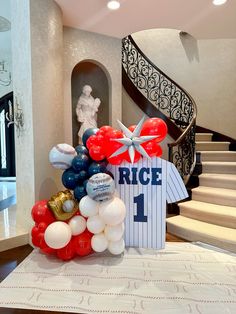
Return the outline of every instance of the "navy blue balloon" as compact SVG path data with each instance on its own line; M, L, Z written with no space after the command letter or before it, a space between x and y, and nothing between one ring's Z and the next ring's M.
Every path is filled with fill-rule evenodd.
M78 177L78 173L77 175L71 168L63 172L62 177L62 182L63 184L67 189L74 190L77 185L79 181Z
M97 128L90 128L88 129L84 132L84 133L82 137L82 141L85 146L86 146L86 143L89 137L96 134L97 133L99 129Z
M88 156L84 154L80 154L76 156L75 156L73 160L72 161L72 166L75 172L79 172L83 170L87 171L86 170L88 169L90 162L90 160Z
M84 154L89 155L88 149L83 145L77 145L79 146L75 147L75 149L78 155L79 154Z
M98 173L105 172L106 168L105 164L101 162L100 163L98 162L92 162L88 169L88 173L90 177L91 176Z
M78 179L81 184L83 184L84 181L88 178L88 174L87 171L83 170L79 172L78 175Z
M74 190L74 194L75 200L76 198L79 202L85 195L86 197L87 193L83 185L81 186L77 186Z

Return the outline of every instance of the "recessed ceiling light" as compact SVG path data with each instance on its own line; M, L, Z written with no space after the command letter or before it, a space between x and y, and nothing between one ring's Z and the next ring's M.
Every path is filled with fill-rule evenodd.
M108 1L107 6L110 10L116 10L120 8L120 2L118 1L112 0L114 1Z
M219 6L217 5L222 5L228 1L226 0L213 0L213 4Z

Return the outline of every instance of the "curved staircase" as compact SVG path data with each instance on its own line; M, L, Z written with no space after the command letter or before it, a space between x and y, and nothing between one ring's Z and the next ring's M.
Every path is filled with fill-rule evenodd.
M175 141L168 144L169 150L169 161L173 162L180 173L185 183L192 182L188 179L194 179L193 182L199 182L199 186L192 189L190 193L191 200L179 203L180 215L172 217L167 219L167 231L189 241L200 241L236 252L236 152L229 151L230 142L218 142L212 141L212 133L197 133L195 142L195 130L197 109L194 101L188 93L155 65L148 58L139 48L131 36L127 36L122 43L122 79L125 90L137 105L150 117L159 117L165 120L170 134ZM195 168L203 169L199 178L191 176ZM196 159L198 163L200 155L200 164L196 164Z
M167 228L168 232L190 241L200 241L223 248L224 249L236 252L236 152L228 150L231 142L213 142L211 133L206 134L200 133L196 135L196 149L200 154L202 169L202 174L199 175L199 186L192 189L192 200L179 204L180 211L180 215L172 217L167 219Z

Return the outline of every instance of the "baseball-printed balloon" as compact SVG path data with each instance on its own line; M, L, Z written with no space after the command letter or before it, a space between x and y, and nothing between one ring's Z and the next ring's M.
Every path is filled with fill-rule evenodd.
M109 175L105 173L100 173L93 175L88 181L86 186L86 190L89 197L95 201L105 201L113 198L114 197L115 189L115 184L113 178Z
M70 145L63 143L65 144L59 144L53 147L50 152L49 155L49 160L52 166L58 169L66 170L67 169L71 167L72 161L77 154L74 148Z

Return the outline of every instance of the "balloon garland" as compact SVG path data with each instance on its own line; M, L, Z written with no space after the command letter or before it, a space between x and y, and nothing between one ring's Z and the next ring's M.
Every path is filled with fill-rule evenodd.
M167 128L165 122L158 118L151 118L144 121L144 117L138 124L126 128L122 123L118 122L122 131L114 129L110 126L104 126L99 129L87 129L82 137L83 144L74 148L67 144L59 144L52 148L49 154L49 161L53 167L63 170L62 177L62 182L66 189L52 196L50 200L43 200L36 203L32 209L32 217L35 223L31 233L33 245L39 248L46 254L55 254L58 258L66 261L78 256L85 256L95 252L102 252L108 249L111 254L120 254L124 251L125 245L123 238L124 230L124 221L126 214L126 209L122 200L115 195L115 186L112 174L106 168L107 164L120 165L124 160L133 163L138 162L140 158L145 157L149 158L161 156L162 150L159 144L165 137L167 133Z

